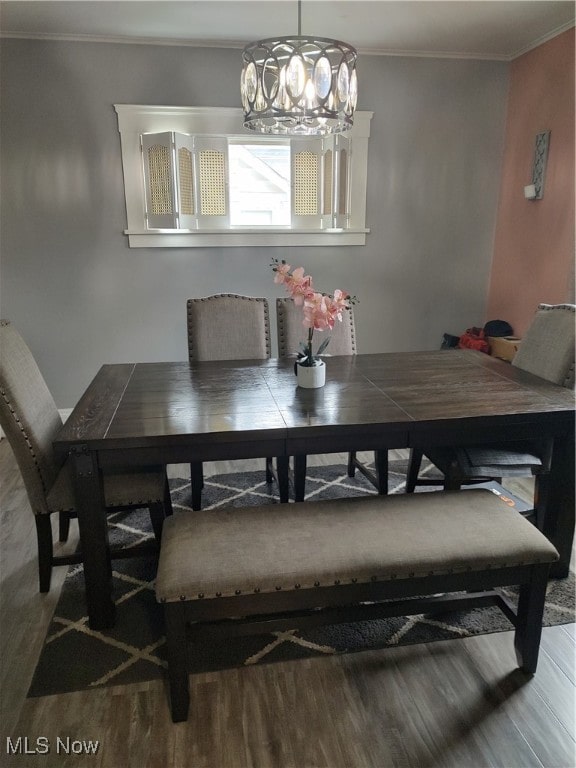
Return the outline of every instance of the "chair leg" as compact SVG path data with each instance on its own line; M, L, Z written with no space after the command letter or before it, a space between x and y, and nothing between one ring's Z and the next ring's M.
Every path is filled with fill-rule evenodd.
M71 516L68 512L59 512L59 542L65 542L68 540L70 524Z
M279 491L280 503L289 503L289 457L285 456L280 456L276 458L276 471Z
M165 478L164 495L164 515L169 516L173 514L172 500L171 495L169 483L167 474Z
M356 452L349 452L348 456L348 460L347 471L348 477L354 477L356 468Z
M413 493L415 490L422 461L423 455L423 451L416 448L411 448L410 450L406 484L406 493Z
M35 516L38 547L39 583L39 592L44 593L49 592L50 587L53 557L53 542L50 515L45 514Z
M457 462L453 462L450 466L445 469L444 489L445 491L452 490L460 490L464 480Z
M152 503L149 506L149 512L152 526L155 538L159 544L161 540L163 524L165 517L165 508L162 502Z
M273 457L267 457L265 461L265 471L266 483L270 484L274 481L273 461Z
M305 495L306 472L307 466L307 455L296 455L294 458L294 494L296 503L304 501Z
M201 510L201 497L203 485L203 468L201 462L193 462L190 464L191 480L192 510Z
M547 473L535 475L534 500L534 514L536 525L540 531L544 531L545 521L545 514L551 487L551 475Z
M549 571L549 565L533 566L530 582L521 586L519 596L514 643L517 661L520 668L524 671L532 674L536 671L542 627L543 615Z
M374 451L375 472L377 481L377 486L378 494L385 495L388 493L388 449L384 450L378 450Z

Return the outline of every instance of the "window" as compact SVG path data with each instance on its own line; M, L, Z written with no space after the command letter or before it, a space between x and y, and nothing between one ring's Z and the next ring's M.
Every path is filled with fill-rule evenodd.
M323 137L290 138L239 134L242 110L226 109L116 105L121 139L128 225L126 232L131 247L186 247L218 245L356 245L365 243L365 212L368 138L371 113L356 113L354 127L350 132Z
M263 144L256 141L248 143L232 140L228 144L230 200L230 226L291 226L291 178L290 145L286 141Z

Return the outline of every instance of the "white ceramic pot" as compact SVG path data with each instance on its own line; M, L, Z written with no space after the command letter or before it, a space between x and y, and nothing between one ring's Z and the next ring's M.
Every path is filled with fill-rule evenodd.
M305 388L318 388L324 386L326 374L326 366L324 361L318 361L318 364L313 366L304 366L297 362L296 366L298 386Z

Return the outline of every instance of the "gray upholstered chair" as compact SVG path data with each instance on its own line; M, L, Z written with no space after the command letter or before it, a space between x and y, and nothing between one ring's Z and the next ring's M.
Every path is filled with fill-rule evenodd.
M535 475L534 513L536 522L540 525L542 521L542 512L548 490L552 445L550 440L543 438L540 442L497 444L459 448L426 449L412 448L410 456L406 489L408 493L414 492L416 485L441 485L448 490L459 490L461 486L493 480L500 482L503 477ZM574 388L575 354L575 305L569 304L550 305L541 303L511 365L552 382L568 388ZM442 478L420 477L420 469L423 456L427 457L442 473Z
M233 294L220 294L202 298L188 299L187 305L188 351L190 361L227 360L242 359L265 359L271 356L270 324L268 303L265 298L250 297Z
M188 299L187 306L188 351L190 362L205 361L255 359L268 359L271 355L271 347L269 306L266 298L245 296L233 294L220 294L201 298ZM203 470L201 462L192 462L190 466L192 501L192 507L195 511L201 508L201 494L203 486ZM271 482L272 478L267 471L267 480ZM282 497L280 501L288 501Z
M307 332L303 325L303 314L302 307L296 306L292 298L278 298L276 302L277 318L278 350L279 357L297 356L300 342L305 340ZM357 353L354 315L352 309L344 312L342 322L336 322L333 330L322 332L321 336L329 335L330 341L323 356L351 355Z
M35 519L38 545L39 581L41 592L49 592L52 566L83 562L81 553L54 555L51 515L58 514L60 525L59 538L61 542L67 541L70 518L75 516L75 503L71 472L68 462L58 464L51 445L62 425L62 420L50 392L30 350L14 326L8 320L0 320L0 424L11 446L20 470ZM163 518L172 511L165 468L134 474L104 475L104 490L107 512L114 512L148 506L156 539L160 540ZM139 545L111 551L111 557L124 557L152 552L148 542L145 547Z
M306 332L303 326L302 308L297 306L291 298L278 298L276 302L277 316L278 352L280 357L297 356L300 344L305 338ZM325 332L330 336L330 342L322 356L352 355L357 353L354 314L352 308L344 312L342 322L336 322L333 330ZM374 454L375 470L371 470L358 460L355 452L350 452L348 458L348 476L353 477L357 469L363 473L377 489L380 494L386 494L388 483L388 450L376 450ZM301 455L294 458L294 484L296 501L304 500L306 469L306 455ZM269 464L268 471L272 468Z

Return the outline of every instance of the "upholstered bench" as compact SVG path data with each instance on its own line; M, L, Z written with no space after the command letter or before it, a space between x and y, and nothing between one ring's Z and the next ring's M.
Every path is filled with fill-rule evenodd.
M516 627L515 646L519 667L532 674L536 669L549 564L558 558L558 552L538 530L486 489L409 495L373 496L285 505L272 505L173 514L164 524L156 586L157 600L164 604L172 717L175 722L187 719L189 702L187 657L196 643L217 635L251 634L351 621L476 607L496 603ZM518 609L493 588L507 585L521 585Z

